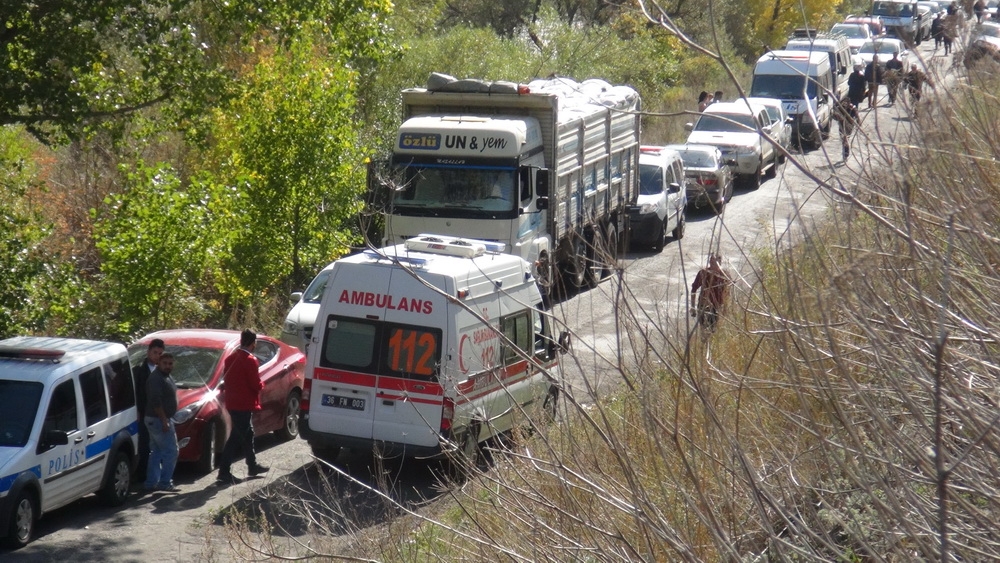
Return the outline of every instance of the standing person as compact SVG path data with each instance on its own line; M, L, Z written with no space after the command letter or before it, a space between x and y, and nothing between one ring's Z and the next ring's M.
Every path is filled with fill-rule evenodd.
M139 441L137 475L145 475L147 471L147 463L149 458L150 448L149 432L145 424L146 405L147 399L146 387L148 378L156 368L165 348L165 344L162 339L154 339L148 345L145 359L133 369L133 377L135 381L138 417L140 422L138 435Z
M941 12L937 12L934 17L931 24L931 34L935 42L935 50L940 47L943 41L943 21L941 16Z
M921 97L922 89L925 83L932 87L933 85L928 76L916 66L918 64L911 64L911 68L905 75L904 80L909 94L912 107L912 112L915 117L917 114L917 108Z
M728 295L728 289L732 282L726 272L721 268L719 256L713 253L709 257L709 264L697 273L691 288L691 313L705 329L712 331L717 323L719 315L723 312Z
M868 107L872 108L876 107L879 86L882 80L882 71L878 63L878 56L876 53L866 67L864 73L868 88L867 95L868 103Z
M973 10L975 14L978 23L982 23L986 10L986 3L982 0L977 0L973 6Z
M845 161L849 157L850 137L857 122L858 118L857 107L852 102L849 97L844 97L838 102L834 108L833 118L838 122L842 147L842 156Z
M859 106L866 97L867 87L867 82L863 71L864 67L861 63L854 65L854 72L848 78L848 97L855 106Z
M256 459L252 418L253 413L260 410L260 393L263 387L259 372L259 362L253 354L256 343L256 334L247 328L241 333L240 342L241 347L226 359L224 365L225 405L232 421L231 433L224 447L219 464L218 482L231 484L240 482L231 472L231 465L242 448L250 476L256 476L269 471L268 467L258 464Z
M710 95L707 91L702 91L699 95L698 102L698 111L703 112L712 101Z
M175 427L172 418L177 410L177 387L171 376L174 360L173 355L164 351L160 356L157 366L150 375L146 384L146 402L144 422L149 434L150 450L146 474L145 487L147 491L159 490L169 492L179 492L172 480L178 457L178 446Z
M953 10L949 7L949 13L943 19L943 30L942 34L945 51L945 55L951 54L952 44L958 33L959 17L957 10Z
M722 90L718 90L716 91L715 91L712 103L716 103L723 102L723 92Z
M889 100L889 105L894 104L896 99L900 84L902 80L904 71L903 63L899 58L898 52L893 52L892 57L885 65L885 82L888 90Z

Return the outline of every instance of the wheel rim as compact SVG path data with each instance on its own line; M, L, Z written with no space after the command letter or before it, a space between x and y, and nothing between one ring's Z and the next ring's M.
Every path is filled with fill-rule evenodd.
M285 423L286 433L290 436L297 436L298 432L298 426L300 406L300 400L297 394L293 393L289 398Z
M124 498L127 494L130 484L130 469L127 460L121 458L116 466L114 478L114 487L116 498Z
M22 498L18 503L15 516L16 524L16 537L20 543L25 543L29 540L34 519L32 502L27 498Z

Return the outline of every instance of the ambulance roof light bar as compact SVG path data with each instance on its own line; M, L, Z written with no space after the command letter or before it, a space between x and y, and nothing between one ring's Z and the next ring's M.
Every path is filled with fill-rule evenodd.
M384 260L395 260L401 263L416 267L421 267L427 264L428 260L424 258L412 257L403 255L397 256L379 251L368 249L363 254L370 259L375 261Z
M430 234L422 234L404 241L406 250L439 254L458 257L473 258L482 255L487 252L494 253L501 253L505 248L505 244L495 242L442 236Z
M35 360L41 360L57 362L65 355L65 351L61 350L9 347L4 346L0 348L0 358Z

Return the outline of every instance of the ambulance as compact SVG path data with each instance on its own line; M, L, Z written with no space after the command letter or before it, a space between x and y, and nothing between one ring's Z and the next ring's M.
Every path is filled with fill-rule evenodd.
M332 461L344 447L407 457L434 457L454 451L475 460L480 443L514 428L553 418L559 391L554 374L560 354L569 346L566 332L553 339L551 317L540 309L542 297L528 261L505 252L502 243L435 235L418 235L399 244L341 259L331 271L311 337L300 417L300 431L318 457Z

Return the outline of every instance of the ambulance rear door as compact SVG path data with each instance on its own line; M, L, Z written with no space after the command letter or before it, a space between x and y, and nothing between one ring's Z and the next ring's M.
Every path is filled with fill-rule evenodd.
M420 447L438 447L443 405L444 391L439 379L444 344L447 340L449 306L444 296L430 288L404 269L393 270L390 290L391 304L385 311L382 339L382 364L377 378L373 409L374 415L373 436L375 440ZM421 279L445 293L454 290L449 278L440 275L426 274Z

